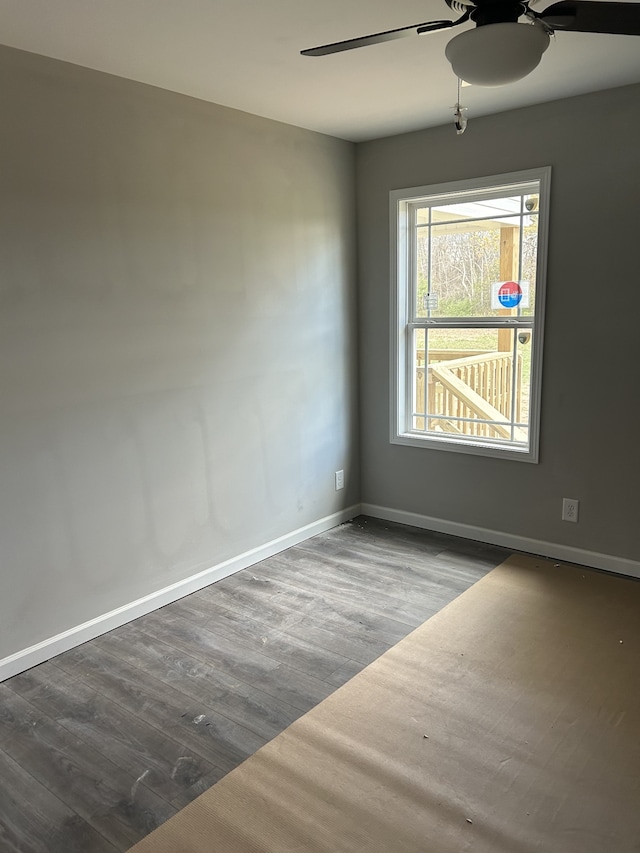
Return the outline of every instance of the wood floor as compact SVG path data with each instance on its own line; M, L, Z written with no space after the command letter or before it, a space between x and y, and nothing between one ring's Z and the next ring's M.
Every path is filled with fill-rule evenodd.
M362 517L314 538L0 684L0 853L112 853L126 850L211 785L505 559L509 552L502 549Z

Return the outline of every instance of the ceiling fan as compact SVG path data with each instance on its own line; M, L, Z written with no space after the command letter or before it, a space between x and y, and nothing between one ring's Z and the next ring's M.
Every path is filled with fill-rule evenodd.
M476 27L464 31L449 41L445 53L457 77L469 83L481 86L499 86L519 80L536 68L549 44L549 37L556 31L634 35L640 35L640 2L619 2L615 0L561 0L539 12L531 8L535 0L445 0L450 9L460 14L456 20L437 20L324 45L300 51L304 56L322 56L413 35L419 35L453 27L471 21ZM518 23L520 17L526 18L526 22Z

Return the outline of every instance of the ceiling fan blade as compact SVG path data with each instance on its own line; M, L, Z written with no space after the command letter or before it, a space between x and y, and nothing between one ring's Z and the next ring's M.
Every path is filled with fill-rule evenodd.
M554 30L634 35L640 35L640 3L613 2L613 0L562 0L534 15Z
M371 45L426 32L433 30L447 28L461 21L454 22L445 20L429 22L391 30L366 36L351 39L300 51L303 56L322 56Z

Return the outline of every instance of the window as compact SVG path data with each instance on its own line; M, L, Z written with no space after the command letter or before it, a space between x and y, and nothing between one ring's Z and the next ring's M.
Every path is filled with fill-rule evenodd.
M394 297L393 340L392 442L537 462L538 452L548 203L550 167L518 173L449 184L391 192Z

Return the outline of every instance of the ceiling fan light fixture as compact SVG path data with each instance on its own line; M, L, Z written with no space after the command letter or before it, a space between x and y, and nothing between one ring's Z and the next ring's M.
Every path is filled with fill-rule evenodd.
M549 45L549 36L544 27L536 23L531 24L510 22L483 25L463 32L451 39L447 45L445 52L456 76L474 85L491 87L504 85L521 79L533 71L540 62L543 54Z

